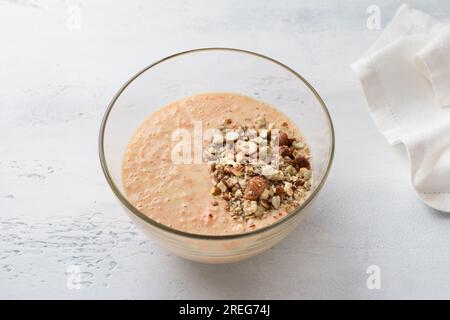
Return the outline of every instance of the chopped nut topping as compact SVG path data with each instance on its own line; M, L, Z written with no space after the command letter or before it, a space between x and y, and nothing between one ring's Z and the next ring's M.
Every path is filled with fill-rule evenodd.
M264 117L257 117L254 122L254 127L240 126L231 119L226 119L223 126L220 130L221 134L215 133L207 150L213 187L210 193L214 196L221 196L226 202L226 209L235 220L240 217L245 220L262 218L271 210L281 209L289 211L303 202L309 194L312 179L309 150L301 138L290 137L286 131L279 131L278 138L278 146L272 139L271 131L274 127L274 123L268 123ZM214 200L211 205L216 206L220 203ZM292 131L285 126L284 130Z

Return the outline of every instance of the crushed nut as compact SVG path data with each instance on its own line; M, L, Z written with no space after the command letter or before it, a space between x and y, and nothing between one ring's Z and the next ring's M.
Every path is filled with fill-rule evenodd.
M243 208L245 215L250 215L256 212L257 208L257 203L256 201L244 200L243 207Z
M268 184L267 180L263 177L259 176L256 176L251 178L244 194L244 198L250 200L257 200L262 193L264 191Z
M211 193L213 196L219 195L221 194L221 190L216 186L212 188Z
M303 145L305 144L297 141L295 141L292 143L292 147L296 149L303 149L305 145Z
M273 200L271 201L274 208L277 209L280 207L281 203L281 201L280 196L275 196L271 199Z
M269 190L267 188L261 193L260 198L260 199L267 200L269 198L270 194Z
M286 133L282 131L280 131L279 134L279 145L282 146L287 146L288 144L288 137L287 133Z
M304 180L307 180L311 178L311 171L306 168L307 167L301 167L299 171L299 175L301 175Z
M239 134L238 133L234 131L231 131L226 134L226 140L229 141L235 141L239 138Z
M283 146L280 147L279 150L281 156L286 157L284 156L291 157L293 155L293 151L292 148L283 145Z
M295 159L290 161L291 164L298 170L301 168L305 168L310 169L310 164L308 160L304 156L300 155L297 155Z
M236 177L233 176L229 178L225 181L226 186L230 189L238 183L238 181Z
M245 170L244 166L240 165L239 166L230 168L231 173L236 176L239 177L243 176L244 174L244 170Z
M219 189L220 189L221 193L225 192L227 191L227 187L223 181L220 181L217 185L216 187Z

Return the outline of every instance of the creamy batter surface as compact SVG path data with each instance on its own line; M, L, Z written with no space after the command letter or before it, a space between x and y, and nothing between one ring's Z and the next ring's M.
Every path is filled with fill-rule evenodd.
M129 201L146 216L170 227L195 234L225 235L251 231L271 224L286 215L308 197L311 184L310 152L300 131L290 119L272 106L246 96L229 93L209 93L189 97L172 103L163 107L144 120L131 139L125 153L122 170L125 193ZM214 160L209 153L213 137L200 136L203 143L201 152L203 162L196 161L194 143L195 137L194 124L199 130L199 123L203 132L211 129L256 128L260 130L280 129L289 138L283 147L281 141L284 137L280 135L280 150L287 152L285 168L276 172L258 164L257 179L250 181L251 176L247 177L239 173L236 177L231 173L225 174L231 166L220 159ZM181 136L174 136L174 130L185 132L190 132L191 148L183 150L190 153L191 163L174 163L173 158L173 151ZM237 161L231 160L234 167L244 169ZM227 188L220 184L222 177L228 177L224 183ZM250 182L255 190L248 190ZM235 185L229 185L230 177ZM230 200L231 196L240 201ZM242 215L237 211L242 209Z

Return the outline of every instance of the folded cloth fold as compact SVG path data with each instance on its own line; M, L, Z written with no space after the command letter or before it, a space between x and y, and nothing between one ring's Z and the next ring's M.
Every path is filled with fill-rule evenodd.
M413 9L406 5L402 5L379 38L359 60L352 64L352 68L360 80L374 121L381 132L391 144L403 143L406 147L410 162L411 180L417 194L429 206L442 211L450 212L450 108L446 108L450 100L450 36L449 27L420 11Z
M425 74L429 79L431 81L438 104L442 106L446 106L450 107L450 25L448 25L428 44L421 50L417 54L418 61L419 66L425 66Z

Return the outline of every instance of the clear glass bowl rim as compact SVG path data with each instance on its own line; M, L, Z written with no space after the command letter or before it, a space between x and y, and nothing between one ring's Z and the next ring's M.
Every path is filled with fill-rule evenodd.
M99 154L101 166L106 179L112 190L121 203L132 213L139 218L157 228L175 235L194 239L213 240L230 240L248 237L263 233L275 228L280 225L286 223L301 212L317 195L322 188L329 174L334 157L335 145L335 136L333 123L329 112L322 98L310 83L301 75L286 65L270 57L254 52L242 49L222 47L210 47L206 48L198 48L180 52L170 55L155 62L138 72L127 81L118 91L113 97L106 110L101 123L99 135ZM168 60L184 55L200 52L206 52L209 51L227 51L251 55L268 61L276 64L282 67L291 73L306 85L315 96L326 115L330 130L330 136L331 142L326 171L316 188L304 203L283 218L265 227L244 233L224 235L218 235L196 234L187 232L169 227L163 224L159 223L142 213L129 202L116 185L109 171L104 150L104 138L106 125L110 114L118 98L134 80L153 67Z

